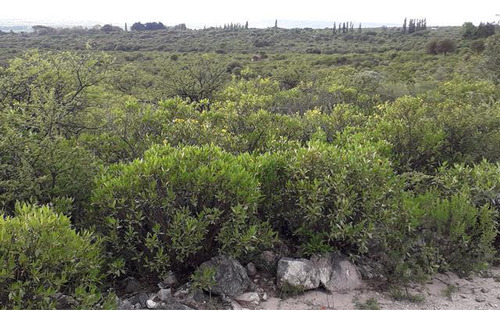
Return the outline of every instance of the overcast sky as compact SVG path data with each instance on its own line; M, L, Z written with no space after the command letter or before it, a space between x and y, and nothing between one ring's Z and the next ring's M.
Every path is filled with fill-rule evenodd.
M69 23L74 22L89 22L122 24L137 22L160 21L168 25L185 23L190 27L218 25L231 22L249 22L250 27L265 27L259 25L264 20L339 21L371 22L385 24L402 23L404 17L419 18L427 18L428 25L461 25L466 21L471 21L476 24L480 22L491 22L500 20L500 1L486 0L462 1L416 0L300 0L275 1L269 0L249 0L245 1L227 0L76 0L70 0L2 0L0 11L0 21L10 20Z

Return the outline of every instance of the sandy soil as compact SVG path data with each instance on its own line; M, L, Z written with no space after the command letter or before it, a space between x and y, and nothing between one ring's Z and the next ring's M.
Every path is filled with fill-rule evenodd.
M379 309L388 310L500 310L500 267L494 267L484 275L471 278L461 278L452 273L438 274L430 281L423 285L414 285L408 289L408 293L415 298L411 301L406 298L399 300L394 300L394 293L377 287L377 283L365 283L365 287L359 290L355 290L345 294L331 293L321 290L310 291L298 296L281 299L271 288L267 300L252 308L266 310L303 310L326 309L349 310L359 309L364 305L376 305ZM408 295L403 291L401 295L404 297Z

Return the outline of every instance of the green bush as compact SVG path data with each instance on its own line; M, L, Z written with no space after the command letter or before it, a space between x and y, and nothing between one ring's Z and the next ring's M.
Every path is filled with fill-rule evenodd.
M451 270L460 273L467 273L477 270L481 270L487 263L492 261L496 252L493 246L497 233L497 214L488 206L477 207L470 201L469 194L466 190L458 191L447 198L440 198L438 192L432 190L424 194L405 198L405 207L410 213L413 224L418 234L418 239L422 248L429 247L435 251L434 265L430 264L440 270Z
M377 234L377 227L386 222L390 211L390 202L398 188L398 182L388 160L378 153L376 144L362 143L354 137L343 148L316 141L311 142L308 147L294 150L266 154L260 157L260 179L264 198L261 207L260 215L270 221L276 231L293 246L300 247L300 254L309 254L328 251L333 249L357 255L365 253L369 250L371 242Z
M103 278L101 271L102 261L100 242L95 240L94 236L88 232L77 233L71 227L69 219L63 215L55 213L47 206L37 207L24 204L17 204L15 212L15 217L9 218L2 215L0 219L0 309L53 309L58 307L57 299L58 295L63 294L67 296L67 301L72 300L66 307L78 309L84 309L110 307L110 303L104 303L99 286Z
M234 156L215 146L173 148L169 145L155 146L146 152L143 159L136 160L129 164L121 164L114 166L98 178L92 199L96 218L92 221L107 237L109 252L123 259L126 273L144 276L160 276L171 270L181 274L192 271L195 267L219 253L223 253L242 258L270 245L274 241L275 235L266 224L258 221L255 215L260 197L259 184L251 172L252 158L246 154Z

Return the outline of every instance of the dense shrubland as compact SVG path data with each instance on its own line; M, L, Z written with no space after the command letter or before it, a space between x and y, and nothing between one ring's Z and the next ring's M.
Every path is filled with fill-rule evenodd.
M188 30L123 33L80 32L76 37L55 31L50 34L0 35L0 42L11 47L2 57L12 57L0 69L0 236L0 308L59 308L57 295L73 296L69 308L109 308L113 293L106 299L106 290L123 277L132 275L146 281L160 279L171 271L187 279L200 264L221 252L249 262L260 252L284 244L295 257L340 250L354 260L377 264L383 276L396 283L417 280L438 271L451 270L464 274L483 269L498 258L498 214L500 210L500 112L498 79L499 35L486 37L480 49L476 37L463 36L461 28L419 31L409 35L382 29L349 36L328 34L328 30ZM58 46L71 50L81 41L97 43L75 52L32 50L21 53L16 51L45 44L51 49L57 36L63 37ZM429 42L451 39L457 47L440 55L427 54ZM197 51L210 53L215 45L232 54L178 54L192 51L187 46L201 46ZM102 53L111 42L128 47L127 52ZM320 51L294 48L293 43L317 47ZM133 46L141 38L143 46L173 46L161 49ZM174 44L163 41L175 36Z

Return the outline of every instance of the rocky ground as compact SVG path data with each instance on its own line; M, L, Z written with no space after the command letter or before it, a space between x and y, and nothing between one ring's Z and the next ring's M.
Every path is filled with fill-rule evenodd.
M155 287L144 288L133 277L124 280L120 296L120 309L155 309L172 310L176 309L189 310L195 309L256 310L345 310L368 309L399 310L500 310L500 267L496 266L471 278L462 278L452 273L438 274L430 281L424 284L414 284L407 288L391 289L381 280L363 280L357 268L344 257L334 254L320 258L302 259L280 258L271 254L264 254L257 267L252 262L244 267L235 260L225 257L217 257L202 265L202 269L207 267L215 269L215 282L209 294L193 288L191 283L179 284L174 276L165 279Z
M466 279L452 273L438 274L430 281L424 285L415 285L409 289L410 299L407 298L404 290L397 293L389 291L384 291L377 287L376 283L365 284L363 288L350 291L344 294L322 290L312 290L298 296L285 299L277 297L272 297L255 308L269 310L308 310L331 309L344 310L367 309L398 310L500 310L500 267L491 268L484 277L478 276Z

